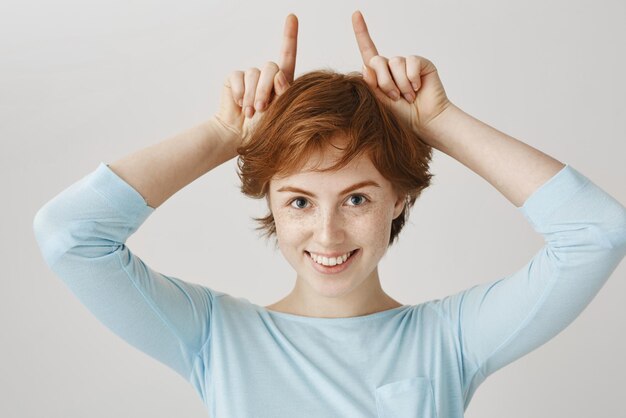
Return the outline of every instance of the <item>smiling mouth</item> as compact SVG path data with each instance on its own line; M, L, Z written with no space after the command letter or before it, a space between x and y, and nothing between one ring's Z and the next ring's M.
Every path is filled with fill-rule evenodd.
M347 262L353 255L359 251L359 249L356 249L346 253L342 256L334 257L327 257L319 256L314 253L308 252L309 251L304 251L309 257L313 262L321 266L328 267L339 266Z

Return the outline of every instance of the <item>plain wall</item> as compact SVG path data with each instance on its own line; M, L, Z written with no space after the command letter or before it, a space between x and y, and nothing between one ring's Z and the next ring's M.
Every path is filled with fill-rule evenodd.
M100 162L109 163L203 121L216 111L223 81L230 72L278 60L284 18L293 11L300 19L297 73L328 67L344 72L361 70L361 60L351 27L351 12L361 9L381 55L422 55L435 63L450 100L476 118L573 166L621 202L626 202L626 49L626 2L610 1L375 1L260 2L256 1L35 1L3 1L0 10L0 180L2 189L0 254L4 268L0 307L0 417L207 417L203 404L190 385L171 370L132 347L99 323L43 262L31 225L38 209L71 184L96 169ZM495 188L452 158L436 150L432 164L433 184L416 203L408 225L379 265L382 285L391 296L407 305L442 297L511 273L522 267L543 244L543 239ZM239 191L234 159L189 185L162 205L127 242L132 251L157 270L268 306L290 292L295 274L272 244L258 237L251 217L265 214L264 202L245 198ZM490 376L478 390L465 414L470 418L582 417L625 416L626 332L626 263L622 263L587 309L569 327L545 345Z

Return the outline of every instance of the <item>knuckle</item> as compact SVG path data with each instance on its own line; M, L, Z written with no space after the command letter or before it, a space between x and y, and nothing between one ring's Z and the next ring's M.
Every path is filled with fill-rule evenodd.
M235 84L236 81L242 79L242 75L244 75L240 72L233 72L229 75L228 80L230 80L231 84Z
M388 63L387 62L387 59L384 57L380 55L375 55L377 56L373 56L369 61L370 66L375 66Z
M243 96L244 92L243 86L233 84L231 90L232 91L234 96L241 97Z
M410 63L414 65L419 64L420 60L420 57L415 55L413 55L408 57L407 58L407 63Z
M265 64L265 68L267 69L278 70L279 68L278 64L273 61L269 61Z
M405 57L401 56L394 56L389 59L389 63L392 64L392 63L395 64L405 63Z

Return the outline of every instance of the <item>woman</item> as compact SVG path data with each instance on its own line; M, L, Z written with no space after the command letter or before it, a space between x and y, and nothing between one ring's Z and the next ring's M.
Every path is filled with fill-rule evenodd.
M296 16L287 17L281 64L232 74L223 88L220 110L214 118L177 136L108 165L103 164L46 204L36 215L33 227L45 260L98 319L131 344L172 368L194 386L212 417L461 417L478 386L491 374L553 338L584 310L626 254L626 209L577 170L469 116L449 101L433 64L423 57L398 57L388 60L377 53L360 12L353 15L354 32L365 64L362 78L323 72L310 73L294 80L297 28ZM484 178L516 206L547 243L522 269L494 282L478 285L444 299L404 306L381 290L376 264L396 237L416 197L429 183L430 146L447 153ZM275 234L282 253L298 274L293 291L268 307L153 271L123 244L156 208L179 189L238 154L243 193L267 200L270 213L259 221L268 235Z

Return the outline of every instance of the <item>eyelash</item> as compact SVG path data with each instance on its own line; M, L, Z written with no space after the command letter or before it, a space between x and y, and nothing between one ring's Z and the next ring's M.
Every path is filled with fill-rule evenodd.
M356 208L363 206L371 200L362 194L353 194L348 197L348 201L349 200L355 196L362 197L364 202L358 205L349 205ZM299 196L289 201L288 205L292 208L298 210L302 210L307 209L307 207L301 208L303 207L295 207L294 208L293 203L298 200L304 200L308 202L307 198L300 196Z

